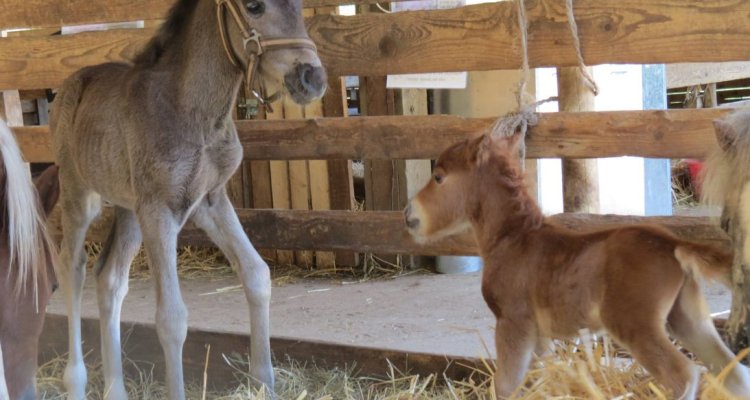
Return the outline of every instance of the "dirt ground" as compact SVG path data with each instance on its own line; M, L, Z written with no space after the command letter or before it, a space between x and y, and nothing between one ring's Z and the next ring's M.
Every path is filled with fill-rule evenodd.
M271 309L272 335L276 337L290 337L368 347L466 357L494 357L493 338L494 319L485 305L480 293L480 275L475 273L463 275L420 275L360 283L344 283L340 281L312 280L273 288ZM246 333L249 329L249 314L243 292L235 287L238 282L234 279L213 280L182 280L183 296L189 310L189 322L192 327L211 331ZM150 281L138 280L131 282L122 315L123 320L133 322L152 322L155 310L154 291ZM705 290L712 314L729 310L730 293L721 286L709 285ZM83 313L86 317L98 317L93 279L88 279L85 287ZM58 314L66 313L62 297L57 293L53 298L47 311Z

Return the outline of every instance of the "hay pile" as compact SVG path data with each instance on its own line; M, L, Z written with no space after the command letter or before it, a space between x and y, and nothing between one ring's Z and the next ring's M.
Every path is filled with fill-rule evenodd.
M312 268L286 264L281 264L269 262L274 286L280 286L304 280L317 278L339 280L349 283L359 283L375 279L385 279L417 273L428 272L424 269L412 269L408 271L404 269L403 264L399 258L397 263L391 263L375 256L368 252L362 259L361 265L356 267L346 267L336 266L329 268ZM177 268L180 278L187 279L215 279L237 276L228 261L217 248L200 248L188 246L178 248ZM142 247L131 265L130 278L140 280L150 279L150 272L147 259ZM86 242L85 247L88 257L88 268L92 269L102 248L100 244L92 242Z
M643 369L626 358L605 339L597 342L585 341L557 343L554 353L536 362L535 367L530 371L524 389L513 398L526 400L567 399L662 399L669 398ZM481 369L476 370L471 378L463 381L447 380L435 375L425 377L405 374L392 367L381 378L360 376L352 369L346 370L338 369L328 370L291 361L276 364L277 394L280 400L419 400L494 400L491 378L492 365L488 363ZM237 389L220 393L204 391L200 386L189 386L187 392L188 399L245 400L264 400L268 397L251 389L245 359L226 359L237 370ZM166 399L166 388L152 378L151 369L148 365L138 364L139 375L127 380L127 387L131 398L147 400ZM39 373L39 388L42 399L63 400L61 380L64 368L64 358L58 358L42 366ZM718 379L705 375L701 398L709 400L727 399L731 398L720 386ZM100 399L103 386L100 365L90 365L88 399Z

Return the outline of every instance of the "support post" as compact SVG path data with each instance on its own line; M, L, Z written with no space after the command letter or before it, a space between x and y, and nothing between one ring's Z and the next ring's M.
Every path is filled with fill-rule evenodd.
M589 213L597 213L599 209L599 193L597 159L562 159L563 190L564 212ZM577 67L557 68L558 82L559 111L568 112L594 111L594 95L584 83Z

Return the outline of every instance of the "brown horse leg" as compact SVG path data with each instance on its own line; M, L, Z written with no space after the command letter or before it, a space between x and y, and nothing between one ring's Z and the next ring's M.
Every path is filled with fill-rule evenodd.
M699 368L695 365L672 344L667 334L666 329L658 320L654 319L650 321L641 321L627 320L627 326L619 325L607 326L608 330L618 342L630 351L635 360L642 364L645 368L658 382L671 391L673 398L691 400L696 398L699 381ZM624 320L624 316L620 316Z
M497 362L496 371L494 379L496 398L501 399L510 397L523 381L529 368L534 350L538 342L535 330L530 323L519 323L503 319L498 319L496 326L495 341L496 339Z
M9 399L9 396L5 377L3 356L2 348L0 344L0 400Z
M2 338L5 354L3 354L5 365L13 368L6 369L3 376L7 382L7 397L4 399L23 400L33 400L37 398L35 377L37 365L37 336L23 330L14 332L10 335L6 333ZM0 387L0 399L2 399L2 389Z
M676 302L668 317L668 322L673 334L688 350L692 352L708 367L712 374L718 374L733 361L734 355L721 339L714 325L697 282L693 279L688 279L680 292ZM745 367L738 363L728 374L725 381L725 385L732 394L746 398L750 396L750 377Z

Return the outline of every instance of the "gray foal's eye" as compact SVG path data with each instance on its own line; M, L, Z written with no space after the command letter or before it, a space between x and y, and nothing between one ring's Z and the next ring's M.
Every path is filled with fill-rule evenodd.
M246 8L249 13L253 15L261 15L265 10L265 4L261 1L255 0L251 0L246 3Z

